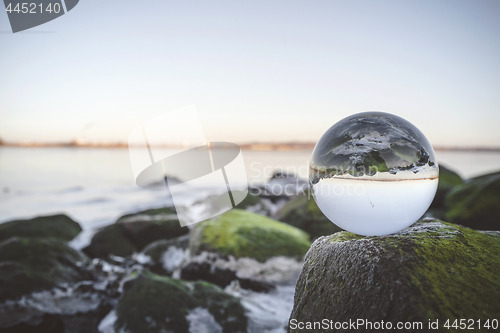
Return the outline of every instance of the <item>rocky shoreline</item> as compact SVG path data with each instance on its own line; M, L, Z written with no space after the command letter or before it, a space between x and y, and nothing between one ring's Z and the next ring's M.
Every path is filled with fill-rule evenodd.
M79 224L64 214L0 223L0 332L103 332L266 332L303 331L289 328L288 318L308 322L326 318L339 321L359 317L375 320L405 320L452 319L467 315L471 318L492 318L500 312L500 286L496 278L500 269L500 172L464 181L451 170L441 167L438 193L424 220L396 234L382 237L362 237L342 231L325 218L309 195L303 181L285 174L276 174L265 186L250 189L250 195L234 210L190 228L180 226L172 207L148 210L123 216L113 224L97 230L88 246L79 251L68 245L82 230ZM289 195L275 188L293 183L299 194Z

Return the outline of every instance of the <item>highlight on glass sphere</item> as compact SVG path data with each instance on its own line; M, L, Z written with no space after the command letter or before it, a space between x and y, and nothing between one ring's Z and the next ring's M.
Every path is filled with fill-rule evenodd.
M344 230L366 236L391 234L406 228L415 222L426 212L434 197L437 189L439 172L438 165L433 148L422 132L409 122L402 118L385 112L363 112L345 118L332 126L320 139L314 148L310 165L310 183L313 196L319 208L329 220Z

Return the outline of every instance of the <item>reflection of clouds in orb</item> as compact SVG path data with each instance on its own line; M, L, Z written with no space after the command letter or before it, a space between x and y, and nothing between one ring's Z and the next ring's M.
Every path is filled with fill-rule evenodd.
M433 148L423 134L409 122L397 116L381 112L366 112L350 116L333 125L320 139L314 149L310 165L310 181L315 199L323 213L333 222L342 228L363 235L381 235L396 232L411 224L424 214L432 201L437 187L438 167ZM361 186L364 191L356 191Z

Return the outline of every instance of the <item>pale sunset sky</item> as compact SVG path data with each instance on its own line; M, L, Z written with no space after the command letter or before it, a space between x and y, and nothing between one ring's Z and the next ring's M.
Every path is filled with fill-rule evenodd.
M79 138L97 141L127 141L128 134L141 123L164 112L195 104L201 117L206 137L213 141L252 142L317 141L332 124L353 113L376 110L397 114L416 125L435 146L500 146L500 0L411 0L238 1L154 1L82 0L73 10L57 19L24 32L12 34L6 12L0 13L0 136L5 141L67 141Z

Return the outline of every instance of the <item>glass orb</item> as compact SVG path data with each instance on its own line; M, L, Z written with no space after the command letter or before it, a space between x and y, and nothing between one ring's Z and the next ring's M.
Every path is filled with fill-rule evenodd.
M310 183L314 199L320 209L328 219L342 229L361 235L386 235L402 230L417 221L426 211L430 205L437 190L439 169L433 148L422 132L409 122L400 117L385 112L363 112L348 117L338 122L328 129L315 146L310 164Z

